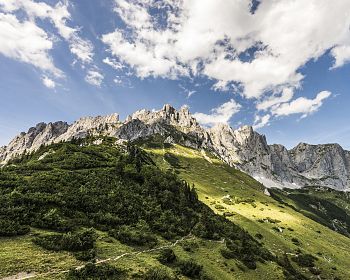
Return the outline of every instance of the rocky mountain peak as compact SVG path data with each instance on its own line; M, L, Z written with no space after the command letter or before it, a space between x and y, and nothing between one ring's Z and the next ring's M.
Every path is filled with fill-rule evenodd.
M3 148L0 154L0 163L5 162L17 155L23 154L25 151L29 151L36 150L42 145L51 143L56 137L66 132L69 126L66 122L59 121L52 123L51 122L47 124L42 122L37 124L35 127L31 127L26 133L22 132L11 141L8 146Z
M260 145L264 146L268 146L264 135L261 135L253 130L252 126L245 125L233 131L235 141L240 145L247 145L251 147L255 147Z
M226 123L218 123L216 124L210 128L209 129L210 131L215 133L215 132L217 133L228 132L232 133L233 131L233 129Z
M196 120L192 116L189 111L188 106L182 106L178 112L175 108L168 104L165 104L161 110L155 111L151 111L144 109L138 111L133 114L129 117L128 117L126 121L129 121L133 119L138 119L143 122L147 124L152 124L158 122L163 122L167 124L179 127L187 130L191 128L198 129L199 125Z
M162 111L166 113L168 115L173 115L176 111L176 109L169 104L165 104L161 110Z
M187 105L183 105L180 109L180 113L184 115L190 116L189 106Z
M114 129L114 128L120 125L119 118L119 114L115 113L109 115L92 117L90 116L81 118L76 121L71 125L69 127L65 133L57 137L56 141L67 141L73 138L83 138L89 135L100 135L98 134L109 135Z
M255 133L252 127L252 126L245 125L243 126L242 126L235 130L235 135L240 135L240 138L245 139L251 138Z
M243 126L237 129L232 129L228 124L218 124L210 128L202 128L191 114L188 106L184 106L177 110L167 103L159 111L140 110L127 117L124 122L119 122L119 115L115 113L106 116L88 117L81 118L69 126L66 122L40 123L15 137L7 146L0 148L0 163L4 164L10 159L27 151L33 151L44 145L61 141L68 141L74 138L82 138L91 135L103 135L115 137L122 141L133 141L139 139L145 139L157 134L166 138L165 142L176 143L194 148L205 149L215 154L225 162L248 173L267 186L282 187L298 187L308 185L324 186L342 190L350 190L350 152L343 150L339 144L313 145L305 143L299 143L295 148L288 150L281 144L268 145L265 136L255 132L251 126Z

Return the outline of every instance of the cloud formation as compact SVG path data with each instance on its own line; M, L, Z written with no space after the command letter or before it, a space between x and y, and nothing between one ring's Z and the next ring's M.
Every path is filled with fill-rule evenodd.
M96 69L89 69L85 78L86 81L90 84L95 86L100 87L104 78L104 76Z
M259 110L266 110L279 104L290 101L293 98L294 92L292 88L285 88L280 92L276 93L266 99L262 101L257 103L256 108Z
M57 77L62 77L62 71L55 67L49 54L49 52L52 48L53 44L47 33L30 21L24 21L20 22L14 15L6 14L0 12L0 53L7 57L26 63L32 64L34 66Z
M288 103L284 103L274 108L273 107L272 113L277 116L285 116L293 114L302 114L301 118L303 118L318 110L321 106L322 105L324 100L331 96L331 92L327 91L323 91L318 93L316 97L313 99L309 99L302 97L300 97Z
M211 110L211 114L197 113L193 114L193 115L201 125L210 126L220 123L228 123L230 119L231 119L233 115L240 111L241 107L242 106L235 101L236 100L231 99L231 100L223 104L218 107Z
M46 76L43 76L42 79L43 84L48 88L52 89L56 87L56 83L53 80Z
M349 34L350 16L343 11L350 10L350 2L346 0L332 1L325 0L269 1L262 1L255 13L250 13L251 1L203 0L184 1L178 0L168 0L161 4L157 1L131 0L115 0L115 11L128 27L126 30L118 29L103 36L102 40L110 49L111 53L131 66L139 77L156 76L173 78L179 75L183 76L200 73L214 79L222 85L232 82L237 83L242 87L244 96L251 98L260 98L264 92L285 86L298 87L304 76L298 70L309 60L318 58L328 50L334 48L332 54L335 58L335 66L345 62L349 57L347 51ZM241 55L249 55L249 59L243 59Z
M268 113L267 115L261 116L257 115L255 118L253 126L254 129L258 129L263 127L269 124L269 122L271 117Z
M204 76L215 81L214 89L228 89L230 84L246 98L259 100L257 110L271 110L275 105L290 101L293 97L294 90L301 87L304 76L300 71L301 67L311 60L315 60L330 50L329 54L334 58L333 68L339 67L350 60L350 14L350 2L346 0L331 1L327 0L297 0L293 1L277 0L262 0L256 11L251 14L251 0L234 1L220 0L195 0L191 1L179 0L156 1L150 0L115 0L115 12L128 28L119 28L102 36L102 40L107 46L111 54L132 68L138 77L164 77L172 79L180 77ZM294 104L300 103L298 98ZM282 112L281 108L275 112Z
M36 24L36 19L49 20L56 29L58 34L68 43L70 51L76 58L79 61L84 64L92 63L94 54L93 50L93 46L91 42L80 37L79 34L79 28L75 27L70 27L66 22L72 18L68 10L68 2L58 2L55 6L51 6L43 2L36 2L32 0L0 0L0 32L2 32L0 39L0 52L6 56L30 64L55 77L63 77L63 72L55 66L49 53L53 47L54 41L54 36L48 34ZM23 20L19 20L15 13L18 11L24 12L27 17ZM47 86L44 82L48 80L43 78L43 83Z
M29 0L0 0L0 53L9 58L32 65L40 70L41 80L45 86L52 89L59 85L57 80L64 77L63 71L56 66L51 55L58 39L64 43L75 61L71 65L79 65L85 76L85 81L94 86L100 87L107 75L101 70L107 68L116 72L113 79L116 86L129 85L129 75L135 75L142 79L150 77L172 79L188 78L192 81L196 78L209 80L213 90L230 91L254 103L256 107L254 126L260 128L269 124L274 118L296 114L305 117L318 110L330 95L328 91L321 92L314 99L303 96L295 97L303 86L304 75L301 70L303 66L325 54L330 56L333 60L330 70L341 67L350 61L350 0L331 1L327 0L261 0L256 10L252 13L252 0L233 1L227 0L113 0L113 12L119 18L117 28L96 38L102 41L107 52L101 62L112 67L98 67L96 63L95 47L91 41L82 37L81 26L77 26L71 13L74 6L67 0L55 1ZM204 125L212 125L220 121L227 122L242 107L228 96L228 101L207 114L199 113L195 114ZM188 98L196 92L193 99L199 95L200 91L184 90Z

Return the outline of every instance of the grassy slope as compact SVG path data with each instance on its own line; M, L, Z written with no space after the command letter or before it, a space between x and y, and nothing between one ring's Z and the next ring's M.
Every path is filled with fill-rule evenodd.
M46 251L35 245L31 242L32 236L30 235L25 235L25 236L6 238L0 238L0 278L8 275L12 275L21 272L29 272L34 271L41 272L45 272L49 270L53 271L57 269L62 270L66 270L81 263L73 257L64 252L52 252ZM34 233L39 231L34 230Z
M282 190L274 189L271 193L274 198L284 204L289 206L308 217L348 237L350 237L350 198L349 193L333 190L327 188L311 187L300 189L286 189Z
M293 255L297 248L318 257L317 265L321 270L324 279L333 279L335 275L344 279L350 279L349 263L350 253L348 249L350 245L350 239L327 228L317 223L288 207L284 207L268 196L263 193L263 186L250 177L243 173L227 166L208 154L176 145L166 149L149 149L159 164L166 168L171 167L163 158L164 153L170 153L176 156L180 161L178 171L183 179L195 184L200 199L211 207L216 213L230 212L234 215L229 218L253 235L259 233L264 236L263 241L270 250L277 254L285 252ZM244 198L253 198L255 203L237 203L230 205L223 203L222 197L229 194L233 198L244 200ZM268 217L279 220L277 224L259 222L258 219L264 219ZM301 242L300 246L293 245L292 238L296 238ZM282 232L276 232L273 227L285 227ZM221 205L225 209L218 209L217 205ZM278 274L273 279L279 279ZM308 274L310 278L315 276Z
M0 236L0 278L15 275L18 273L30 273L34 275L31 279L64 279L66 274L65 272L71 268L80 266L85 262L77 261L71 253L63 251L57 252L46 250L34 244L32 240L37 234L48 234L52 231L40 230L32 227L30 233L23 236L7 238ZM193 237L192 241L186 241L185 243L191 242L191 251L185 249L184 243L180 243L173 248L177 256L182 260L192 258L202 264L206 273L213 279L245 279L249 278L256 279L271 279L271 273L276 269L276 265L272 263L258 264L258 270L250 270L236 260L227 260L222 257L219 250L225 247L223 243ZM102 260L119 256L125 253L130 254L124 257L117 260L110 260L109 263L126 271L128 275L128 279L134 279L143 272L153 266L162 266L157 260L159 251L136 254L131 254L145 248L136 248L122 244L117 240L111 237L105 232L99 231L99 235L96 246L97 252L97 259ZM160 241L160 245L170 244L159 236ZM174 272L170 268L164 267L171 272ZM278 275L282 275L279 267ZM180 276L180 279L187 279L187 278ZM93 168L88 169L92 172Z
M45 250L31 243L32 235L27 235L22 237L10 238L0 238L0 244L1 248L0 255L0 279L6 276L15 275L21 272L34 272L36 276L30 279L65 279L66 273L62 272L69 269L83 264L83 262L78 262L69 252L54 252ZM225 247L221 243L204 240L198 238L194 238L190 240L179 244L173 248L176 255L182 259L194 259L204 266L205 273L213 279L271 279L272 274L275 269L275 265L269 263L264 265L258 264L258 270L250 270L245 268L235 260L224 260L220 253L220 249ZM152 267L158 267L162 265L156 259L160 251L127 256L117 260L108 261L108 263L125 270L128 275L127 279L134 279L143 272ZM107 233L103 232L99 232L99 238L97 242L97 253L98 259L102 259L113 258L124 253L129 253L138 251L138 249L122 244L114 238L109 237ZM194 244L194 249L190 251L184 249L186 243ZM42 230L32 229L32 234L45 232ZM280 270L276 273L281 276L273 279L282 279ZM172 270L164 266L170 273ZM188 278L180 276L180 280ZM240 266L244 271L239 268Z
M343 279L350 279L348 268L350 254L347 249L350 244L350 239L334 232L323 226L318 224L289 208L281 208L277 202L263 194L263 186L247 175L223 164L218 160L210 156L197 151L179 146L175 146L168 149L149 149L157 163L164 168L171 167L163 158L164 152L171 152L180 160L179 165L180 176L196 186L200 199L218 213L229 212L234 214L230 219L245 228L253 235L259 233L264 236L263 241L269 249L277 254L283 252L293 253L298 247L291 242L291 238L295 237L302 242L301 249L318 256L317 266L321 267L323 279L333 279L333 275L339 276ZM30 235L13 238L0 238L0 278L20 272L33 271L37 274L50 272L47 274L38 276L32 279L64 279L65 273L53 273L56 271L60 272L82 264L69 253L65 252L51 252L42 249L31 242L32 235L44 231L32 229ZM191 242L197 244L192 251L185 251L183 244L179 244L173 248L178 256L185 259L193 258L203 265L206 273L214 279L283 279L282 270L273 263L258 264L258 269L254 270L245 269L237 260L225 260L220 253L223 244L195 238ZM131 255L109 263L127 270L130 279L135 279L137 274L153 266L161 266L156 259L158 251L136 255ZM127 252L134 252L139 249L124 245L104 232L99 232L99 237L97 243L97 255L99 259L112 258ZM253 198L256 202L228 205L222 202L222 197L228 194L237 199ZM261 223L256 220L270 217L282 221L277 224ZM273 230L273 226L285 227L282 233L278 233ZM217 209L218 205L222 205L225 209ZM313 277L305 268L305 273L311 277ZM293 228L294 232L288 231L288 227ZM322 257L316 254L322 252ZM331 267L337 267L335 272ZM327 262L325 258L332 261ZM321 230L321 234L316 232Z

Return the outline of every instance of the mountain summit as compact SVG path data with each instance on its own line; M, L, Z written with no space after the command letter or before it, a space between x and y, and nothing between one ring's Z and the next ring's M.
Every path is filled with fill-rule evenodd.
M267 187L280 187L297 188L307 186L323 186L345 191L350 189L350 152L345 150L338 144L313 145L301 143L291 150L287 150L284 146L276 144L268 145L265 136L255 132L251 126L243 126L235 130L226 124L219 124L210 128L203 128L190 113L187 105L178 110L166 103L159 111L140 110L127 117L125 121L120 121L118 113L105 116L89 117L83 117L71 124L60 121L52 123L40 123L15 137L8 145L0 148L0 163L5 164L11 159L24 153L37 150L40 146L90 136L110 136L122 141L146 140L157 135L161 137L162 141L169 143L179 144L196 149L203 149L213 153L226 163L248 173Z

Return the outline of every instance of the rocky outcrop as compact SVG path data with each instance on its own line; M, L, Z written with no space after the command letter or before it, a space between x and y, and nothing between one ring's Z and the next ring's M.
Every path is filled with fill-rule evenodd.
M310 145L305 143L301 143L290 151L291 158L295 165L295 171L305 177L317 183L321 181L323 185L334 185L340 188L350 186L350 178L349 174L350 166L350 152L344 150L340 145L336 144L314 145Z
M115 114L104 116L82 118L70 125L64 122L48 123L41 123L16 137L5 147L0 147L0 162L5 163L15 156L38 149L40 146L61 141L68 141L74 138L82 138L92 135L96 136L103 135L116 137L121 141L132 141L140 139L145 139L158 135L162 136L165 143L179 143L193 148L209 150L230 165L234 166L251 175L268 187L302 187L307 185L324 186L340 190L350 190L350 152L343 150L338 144L312 145L302 143L290 150L281 145L268 145L265 136L256 132L248 125L235 130L225 124L220 124L208 129L202 128L190 113L188 107L182 107L179 111L166 104L161 110L157 111L140 110L129 116L123 122L119 121L119 116Z
M83 138L89 135L108 134L112 134L113 128L114 126L118 125L119 118L117 114L113 114L108 116L86 117L80 119L76 121L71 125L69 125L65 122L60 121L52 123L40 123L35 126L30 128L27 133L22 132L17 136L6 146L2 148L2 152L0 149L0 163L3 164L7 162L12 158L27 152L31 152L37 150L42 145L46 145L63 141L68 141L74 138Z
M0 163L6 163L10 159L14 157L22 154L26 152L30 152L38 149L42 145L46 145L51 143L59 136L65 133L69 127L68 123L59 121L60 122L48 123L39 123L34 127L30 128L27 133L22 132L11 141L6 147L2 147L2 151L0 153Z
M178 112L175 108L166 103L161 110L157 111L149 111L144 109L136 112L126 119L128 121L137 119L146 124L162 123L173 126L182 131L187 133L197 131L202 131L202 129L194 117L191 116L188 106L182 106Z
M81 118L70 125L66 132L61 135L57 137L56 142L61 141L68 141L74 138L83 138L88 136L107 135L112 135L116 128L120 127L119 119L119 115L115 113L110 115L105 116L89 117L85 117Z

